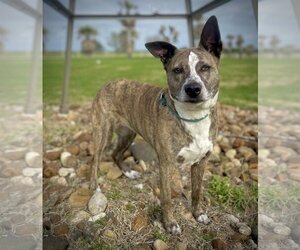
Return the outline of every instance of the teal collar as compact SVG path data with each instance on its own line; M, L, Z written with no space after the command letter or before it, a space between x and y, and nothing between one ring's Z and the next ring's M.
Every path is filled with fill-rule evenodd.
M196 119L190 119L184 118L180 116L179 115L179 114L168 105L167 101L163 92L162 92L160 96L160 97L159 101L162 106L167 107L169 112L179 119L187 122L191 122L194 123L199 122L203 120L208 117L208 114L207 114L200 118Z

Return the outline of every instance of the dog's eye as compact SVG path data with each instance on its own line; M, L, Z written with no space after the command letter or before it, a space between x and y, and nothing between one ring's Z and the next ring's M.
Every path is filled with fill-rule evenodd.
M208 65L203 65L200 70L203 71L208 71L210 68L210 66Z
M183 68L174 68L173 71L176 75L177 74L183 73Z

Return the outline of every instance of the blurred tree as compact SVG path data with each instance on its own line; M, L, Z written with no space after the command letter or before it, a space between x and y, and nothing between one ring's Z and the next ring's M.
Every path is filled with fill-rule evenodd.
M238 35L236 38L236 46L238 49L239 58L242 58L243 49L244 39L242 35Z
M230 34L229 33L226 37L227 39L228 53L231 54L232 53L233 45L234 35Z
M7 30L2 27L0 27L0 52L4 51L4 41L5 37L7 34Z
M266 36L264 35L259 35L259 40L258 38L259 42L259 48L261 52L264 52L265 48L265 44Z
M124 18L126 19L121 19L121 23L124 28L119 34L120 43L122 51L126 51L128 58L131 58L133 51L136 38L137 39L138 35L135 29L136 24L136 20L133 18ZM127 15L133 14L132 13L132 11L136 10L137 6L132 3L128 0L124 0L119 3L121 9L120 10L120 14Z
M272 52L273 50L274 57L277 57L278 53L278 46L280 42L279 38L275 35L272 35L270 39L270 45Z
M162 24L159 30L159 35L160 35L162 39L161 40L171 43L175 43L177 42L179 33L178 32L175 28L176 27L170 26L169 26L167 31L167 28L163 25Z
M100 43L94 39L91 38L95 36L98 34L97 30L92 27L87 25L80 28L78 31L79 38L83 37L84 38L81 43L81 52L84 54L90 55L95 51L97 47L97 43Z

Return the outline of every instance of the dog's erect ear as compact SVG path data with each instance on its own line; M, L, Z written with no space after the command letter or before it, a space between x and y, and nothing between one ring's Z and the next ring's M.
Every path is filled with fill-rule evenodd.
M222 44L220 32L219 30L217 18L215 16L211 16L207 21L203 28L199 45L199 47L202 47L214 55L219 58L221 54L222 48Z
M155 42L150 42L145 44L145 46L154 57L156 57L160 58L163 63L163 64L167 64L170 59L174 56L175 52L177 49L175 46L169 43L162 41L157 41Z

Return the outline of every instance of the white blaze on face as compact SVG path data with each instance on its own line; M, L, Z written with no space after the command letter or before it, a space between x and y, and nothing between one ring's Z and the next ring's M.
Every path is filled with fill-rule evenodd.
M193 80L201 84L202 92L201 94L203 99L207 99L208 95L208 94L207 90L199 74L197 73L196 68L197 65L199 61L199 58L197 54L192 51L191 51L189 55L189 61L188 59L190 71L190 77L187 79L185 84L189 82L191 80Z

